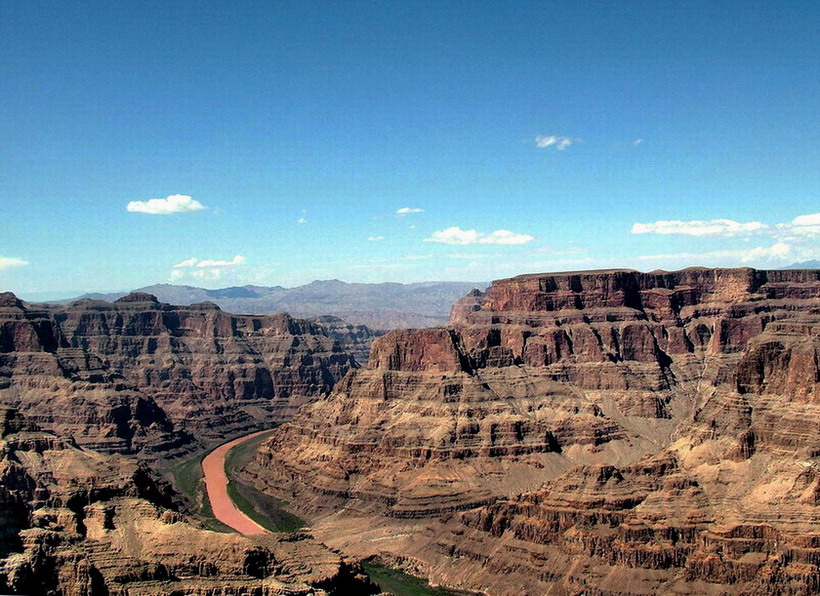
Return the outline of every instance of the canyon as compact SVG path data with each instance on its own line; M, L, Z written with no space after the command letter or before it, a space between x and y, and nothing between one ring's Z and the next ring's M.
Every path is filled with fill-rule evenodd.
M267 316L231 315L209 302L180 307L161 303L151 294L133 293L113 301L81 300L66 306L27 305L10 293L0 294L0 402L20 410L34 423L63 437L71 437L80 445L108 453L136 454L147 459L169 458L200 448L201 444L283 420L303 404L330 391L334 384L358 364L325 327L284 314Z
M446 326L377 333L331 316L307 321L285 315L233 315L208 302L175 307L139 291L108 302L88 298L65 305L27 304L10 293L0 294L0 501L4 550L0 554L0 591L64 594L340 594L377 592L358 562L368 558L429 578L433 584L485 594L810 594L820 591L820 278L818 270L690 269L675 272L616 270L527 275L495 281L486 291L474 290L454 303ZM242 482L284 502L311 527L297 532L246 536L213 531L156 471L215 444L280 423L242 472Z
M0 548L0 592L20 594L59 594L70 596L111 594L146 595L168 594L191 595L255 593L262 595L369 594L377 591L356 562L345 560L304 532L250 537L207 530L199 522L175 505L170 487L154 480L145 466L132 458L87 450L38 427L14 408L0 407L0 516L3 539Z
M311 521L316 538L352 557L375 556L429 577L435 583L492 594L813 593L820 589L820 467L820 272L815 270L691 269L674 272L601 271L530 275L496 281L486 292L474 291L453 306L451 324L433 329L393 331L374 341L368 367L349 372L330 395L304 407L266 441L244 475L261 489L295 504L295 512Z
M243 314L275 314L286 312L295 317L310 319L317 317L336 316L353 325L364 325L375 330L412 327L426 327L447 323L449 309L453 302L474 288L487 288L487 282L459 282L431 281L406 284L396 283L347 283L336 279L318 280L292 288L251 285L213 289L171 284L158 284L140 288L133 291L155 295L160 301L178 305L188 305L205 302L212 302L229 312ZM86 294L74 299L58 301L67 304L80 298L113 301L126 295L130 292Z

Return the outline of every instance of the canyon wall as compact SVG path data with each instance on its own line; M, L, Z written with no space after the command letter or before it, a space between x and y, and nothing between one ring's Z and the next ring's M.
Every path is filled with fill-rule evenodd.
M367 369L351 371L329 396L305 407L265 443L246 473L260 488L296 503L323 541L357 556L377 555L424 573L435 582L497 594L536 593L812 593L820 588L820 471L820 272L814 270L695 269L672 272L602 271L521 276L495 282L485 293L473 292L454 305L451 325L441 328L395 331L374 341Z
M321 326L284 315L260 316L230 315L209 303L180 307L160 303L150 294L133 293L112 303L84 299L65 307L38 308L24 304L11 293L0 294L0 402L19 408L34 422L64 437L73 437L81 445L108 452L170 455L190 447L196 439L211 440L285 418L302 404L324 394L357 363Z
M365 594L376 592L358 564L346 561L304 533L244 537L236 534L207 531L174 507L168 488L154 482L145 468L132 458L86 450L41 429L12 408L0 407L0 592L19 594L55 594L79 596L178 594L182 595L245 594L250 593L262 595Z

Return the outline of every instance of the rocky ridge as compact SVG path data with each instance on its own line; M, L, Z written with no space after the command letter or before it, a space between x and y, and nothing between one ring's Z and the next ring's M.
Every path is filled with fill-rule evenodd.
M168 284L159 284L145 287L134 291L153 294L164 302L187 305L209 301L215 303L228 312L259 315L286 312L296 317L307 318L330 315L340 317L352 325L366 325L373 330L439 325L447 322L449 308L454 301L475 287L486 288L487 284L480 282L423 282L407 284L393 283L347 283L334 279L316 281L294 288L253 286L232 287L213 290ZM90 294L79 297L113 301L127 293Z
M42 430L11 408L0 407L0 519L3 536L0 549L0 592L72 596L164 594L203 595L251 593L265 595L372 593L374 589L357 564L346 561L304 533L267 535L251 538L203 530L184 514L174 509L168 489L154 482L144 467L132 458L90 451Z
M641 273L627 270L531 275L497 281L484 293L475 291L454 305L450 327L392 332L374 342L368 369L351 371L329 397L307 406L264 445L247 474L260 487L298 503L322 540L358 556L376 554L416 567L437 582L499 594L530 593L813 593L820 588L820 471L820 364L820 271L693 268L676 272Z
M330 315L326 315L309 319L324 328L328 335L339 342L340 346L351 354L360 366L364 366L368 363L371 345L374 339L385 334L385 331L371 329L365 325L348 323L341 318Z
M139 453L146 457L166 456L189 448L195 439L214 440L284 418L304 403L329 392L336 381L357 364L321 326L285 315L257 316L227 314L210 302L184 307L165 305L149 294L133 293L111 303L84 299L65 307L39 308L26 305L10 293L0 294L0 402L17 407L36 423L62 436L75 438L79 444L106 452Z

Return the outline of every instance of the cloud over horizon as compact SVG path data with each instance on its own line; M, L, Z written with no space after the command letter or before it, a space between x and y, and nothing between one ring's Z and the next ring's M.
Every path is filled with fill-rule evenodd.
M185 277L191 277L203 280L217 280L222 278L227 270L245 263L247 259L241 255L236 255L230 260L200 259L193 257L182 261L172 266L170 277L170 281L177 281Z
M702 265L709 266L745 266L755 262L767 264L783 265L788 261L811 258L811 253L800 250L785 242L777 242L769 246L759 246L747 248L710 251L697 253L687 252L664 254L641 255L632 259L638 262L667 263L688 266Z
M771 225L756 221L742 223L729 219L695 220L660 220L650 223L634 223L630 230L631 234L681 235L699 237L723 237L727 238L756 235L766 235L786 240L798 238L820 237L820 213L795 216L789 223L778 223Z
M758 233L766 230L770 227L760 222L741 223L728 219L714 219L712 220L691 220L687 221L677 220L661 220L651 223L634 223L630 231L631 234L685 235L698 237L707 236L734 236Z
M154 198L147 201L132 201L127 204L126 210L129 212L156 215L166 215L176 213L196 212L207 208L199 202L188 195L178 195L170 195L164 199Z
M30 264L29 262L23 259L15 257L6 257L0 256L0 271L8 269L26 266Z
M425 242L440 243L454 245L488 244L501 245L518 245L525 244L534 240L533 236L526 234L521 234L502 229L494 231L490 233L481 233L474 229L470 230L463 230L457 226L452 227L439 231L433 232L430 237L423 240Z

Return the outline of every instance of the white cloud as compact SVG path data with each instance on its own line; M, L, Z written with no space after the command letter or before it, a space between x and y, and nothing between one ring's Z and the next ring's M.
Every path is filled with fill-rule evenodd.
M419 208L404 207L399 209L394 212L399 215L405 215L413 213L422 213L426 210Z
M705 236L728 236L728 237L758 233L765 231L770 227L760 222L741 223L728 219L715 219L711 220L691 220L687 221L675 220L660 220L653 223L634 223L629 233L638 234L683 235L700 237Z
M15 257L4 257L0 256L0 270L4 270L29 265L29 262L19 258Z
M792 247L788 244L784 242L778 242L769 247L756 247L745 251L741 251L740 260L743 263L747 263L759 261L779 261L787 259L792 255Z
M679 220L661 220L651 223L633 223L630 233L637 234L680 235L702 237L708 236L715 237L732 237L758 235L768 235L783 241L796 241L801 238L814 237L820 236L820 213L796 216L790 223L779 223L770 225L755 221L743 223L728 219L698 220L683 221Z
M539 135L534 138L536 147L541 148L546 148L553 147L560 151L562 151L574 144L580 142L580 139L576 139L568 137L556 135Z
M174 265L173 264L173 268L181 268L192 267L196 265L199 259L192 257Z
M463 230L459 227L454 226L443 230L433 232L429 238L424 239L424 242L431 242L448 244L453 245L466 245L478 243L480 235L476 230Z
M366 239L369 241L373 242L377 241L381 241L385 239L385 238L386 237L378 235L380 236L370 236Z
M221 279L224 274L224 270L217 268L210 268L208 269L201 269L195 270L190 272L190 275L195 278L202 280L207 280L211 281Z
M510 231L501 229L502 230L497 230L479 239L480 244L513 245L519 245L528 243L534 239L532 235L515 233Z
M754 263L764 264L781 264L801 257L807 254L797 250L791 245L785 242L777 242L770 246L761 246L743 249L734 249L695 253L685 252L681 253L646 255L636 257L632 260L640 262L649 262L662 264L679 264L687 266L698 265L722 265L741 264L746 265Z
M223 260L210 260L208 259L199 261L196 265L197 268L218 267L229 267L244 264L246 260L244 256L236 255L231 261Z
M801 237L811 236L816 236L820 237L820 212L813 214L809 214L796 217L792 220L791 225L785 224L779 227L785 231Z
M220 279L224 277L226 273L236 266L246 263L246 258L241 255L236 255L230 260L225 260L205 259L201 260L194 257L184 260L174 265L170 274L170 281L176 281L188 277L211 281Z
M147 201L133 201L129 202L126 208L128 212L161 215L176 213L200 211L207 208L198 201L187 195L171 195L164 199L151 199Z
M820 226L820 213L813 214L803 215L795 217L792 221L792 224L798 226Z
M633 139L632 144L633 146L637 146L643 143L645 139L639 138L634 140Z
M304 217L300 217L297 221L298 224L305 224L309 221Z
M507 230L497 230L488 234L479 232L475 230L462 230L460 227L454 226L443 230L433 232L429 238L424 239L424 242L430 242L454 245L488 244L505 245L519 245L528 243L534 239L531 235L515 233Z

